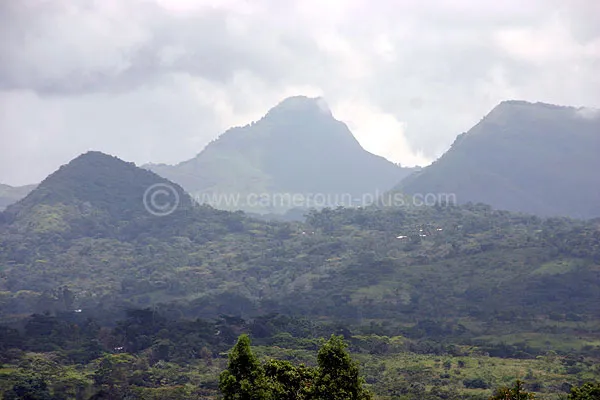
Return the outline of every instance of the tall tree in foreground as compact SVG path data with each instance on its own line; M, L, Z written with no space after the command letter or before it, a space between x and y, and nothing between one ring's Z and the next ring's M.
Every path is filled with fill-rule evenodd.
M372 399L372 394L363 387L364 381L359 375L359 369L357 363L352 360L347 350L347 345L344 341L342 336L332 336L319 351L317 359L318 365L314 382L313 393L313 398L321 400L368 400Z
M269 389L268 389L263 367L253 353L250 347L250 338L245 334L240 336L236 344L229 354L229 361L228 368L221 373L219 381L219 388L224 396L224 400L266 400L272 397Z
M526 392L523 387L523 381L517 380L512 388L503 387L498 389L494 395L490 400L524 400L535 399L534 393Z
M303 365L295 366L287 361L269 360L263 366L250 349L250 340L247 335L241 335L229 355L228 369L221 373L219 387L223 395L224 400L372 400L372 394L363 387L364 381L359 375L359 369L357 363L352 360L342 336L332 336L319 351L317 358L318 364L317 368L310 368Z

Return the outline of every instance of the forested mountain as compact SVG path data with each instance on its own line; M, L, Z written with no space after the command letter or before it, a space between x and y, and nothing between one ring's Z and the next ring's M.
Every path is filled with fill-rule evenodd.
M359 355L368 384L378 399L486 399L491 390L516 378L527 367L532 390L559 396L597 373L600 302L600 223L562 218L544 218L493 210L488 206L439 204L432 207L379 207L310 210L305 222L271 222L195 204L180 187L151 172L104 154L92 151L77 158L48 177L26 197L0 214L0 321L0 362L9 366L0 370L0 392L12 399L34 391L44 398L93 399L123 396L136 399L215 399L219 372L225 365L223 353L243 331L257 339L259 355L315 365L314 351L321 345L320 338L341 333ZM178 197L177 207L163 213L148 206L148 189L158 185ZM283 379L294 371L319 371L273 361L268 374ZM158 197L160 207L169 198Z
M137 167L133 164L99 152L88 152L76 158L49 176L24 198L6 209L1 216L7 228L3 233L26 235L29 239L37 235L52 235L56 238L68 239L86 236L97 237L112 237L126 234L128 226L133 225L150 215L144 202L144 193L153 185L166 185L173 191L179 206L176 211L180 213L192 206L192 200L180 187L151 172Z
M4 210L7 206L14 203L23 198L32 190L36 187L36 185L14 186L0 184L0 211Z
M363 149L345 124L334 119L323 99L298 96L286 99L272 109L261 119L243 127L232 128L211 143L194 158L176 165L149 165L145 167L179 184L190 193L206 200L218 199L218 195L241 194L241 199L236 205L214 202L215 207L227 209L242 209L259 212L283 211L294 207L284 202L254 206L246 198L250 193L297 194L307 198L297 206L306 206L314 194L328 195L331 202L342 201L388 190L414 169L400 167Z
M597 222L577 222L566 219L547 219L492 210L487 206L335 209L309 212L306 223L269 222L252 219L239 212L233 213L195 205L179 186L172 184L181 201L173 213L161 217L151 214L144 203L145 189L157 183L169 183L155 174L102 153L92 152L80 156L50 176L25 198L7 209L2 215L0 245L4 279L0 282L6 300L15 306L2 308L6 312L39 310L51 303L46 298L40 305L30 303L67 284L82 304L93 304L104 297L141 306L178 299L192 300L194 313L212 316L225 311L242 315L273 311L360 319L364 316L407 319L449 316L483 318L491 312L505 313L517 311L528 315L573 312L589 315L599 312L600 296L598 277L600 234ZM15 294L28 290L29 303Z
M569 216L579 218L589 218L600 217L600 165L600 110L557 106L548 104L519 101L505 101L496 107L472 129L460 135L449 150L433 164L402 181L395 189L408 194L422 193L454 193L458 202L483 202L499 209L531 213L543 216Z

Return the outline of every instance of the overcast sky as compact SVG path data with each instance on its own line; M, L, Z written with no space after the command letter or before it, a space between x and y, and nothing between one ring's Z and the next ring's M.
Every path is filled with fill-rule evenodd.
M156 162L175 163L192 157L228 127L258 119L283 98L294 95L324 96L336 118L346 122L365 149L405 165L426 164L442 154L460 133L467 130L501 100L519 99L577 106L600 107L600 0L409 1L347 0L89 0L0 0L0 182L15 185L38 182L61 165L88 149L100 150L137 163Z

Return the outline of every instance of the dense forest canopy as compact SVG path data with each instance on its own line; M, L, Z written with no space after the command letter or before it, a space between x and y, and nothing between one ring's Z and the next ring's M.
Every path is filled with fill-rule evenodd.
M219 394L218 376L226 366L226 353L240 334L249 334L257 345L257 364L279 399L292 391L286 386L309 382L329 393L344 384L324 377L317 351L331 335L343 335L359 363L351 374L358 379L359 368L366 390L383 399L487 399L495 393L509 393L516 378L525 380L525 391L554 399L571 392L596 390L582 385L598 377L600 294L600 222L560 218L545 218L496 210L482 204L387 207L331 208L307 211L304 221L276 222L196 204L181 188L152 173L101 153L90 152L66 165L39 185L29 195L0 214L0 293L2 390L5 397L57 398L68 399L129 398L211 398ZM147 187L157 184L171 185L178 198L178 207L163 217L149 213L142 200ZM236 386L226 378L220 388L225 392ZM264 389L261 379L255 380L259 391ZM315 395L320 389L314 388L304 394Z
M0 0L0 400L600 400L600 0L554 1L487 1L148 0L78 1Z

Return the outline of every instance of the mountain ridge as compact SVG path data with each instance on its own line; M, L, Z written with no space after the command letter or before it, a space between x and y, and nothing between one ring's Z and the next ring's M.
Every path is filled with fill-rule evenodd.
M600 216L600 180L594 171L600 170L600 161L596 155L600 145L600 114L595 115L593 109L559 106L543 103L532 103L520 101L507 101L499 104L469 131L458 136L448 151L431 165L401 181L394 190L409 194L437 192L454 193L459 203L478 202L492 205L496 208L548 216L569 216L579 218L591 218Z
M310 210L304 222L261 221L239 212L222 211L206 206L187 207L183 189L179 188L183 206L161 216L149 212L142 200L148 186L171 183L153 173L99 152L85 153L51 175L27 197L0 215L0 252L2 313L43 312L61 303L49 295L66 286L75 294L77 308L104 306L147 307L158 303L185 304L186 312L193 316L250 315L272 312L330 318L360 319L363 312L375 318L389 318L413 324L424 318L469 318L480 322L491 316L488 311L536 316L552 312L567 313L575 310L585 316L597 315L599 304L600 229L597 223L564 218L544 219L534 216L495 211L483 205L420 207L369 207Z
M5 208L23 198L30 192L37 187L37 184L33 184L20 186L13 186L5 184L0 183L0 212L4 210Z
M147 164L143 166L179 184L192 194L203 193L285 193L299 194L326 193L349 194L354 196L388 190L399 180L411 173L412 169L400 167L381 157L364 150L345 124L335 119L323 99L295 96L284 100L270 110L259 120L241 127L230 128L209 144L195 157L175 165Z

